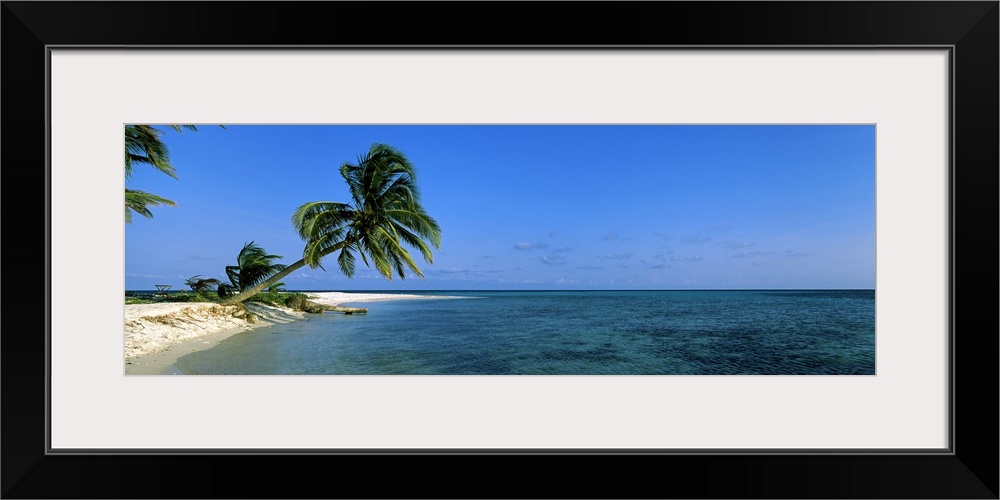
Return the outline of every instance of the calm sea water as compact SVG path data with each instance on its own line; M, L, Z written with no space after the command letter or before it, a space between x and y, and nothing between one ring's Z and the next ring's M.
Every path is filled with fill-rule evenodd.
M875 291L834 291L743 291L429 292L425 295L450 295L464 298L406 300L356 304L369 309L368 315L346 315L330 312L290 324L261 328L234 335L212 348L180 357L175 365L186 374L441 375L614 375L663 375L838 374L871 375L875 373Z

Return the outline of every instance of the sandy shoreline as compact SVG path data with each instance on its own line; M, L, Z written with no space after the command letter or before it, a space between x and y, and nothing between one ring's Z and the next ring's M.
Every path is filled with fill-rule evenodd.
M251 302L246 302L246 307L262 319L254 324L232 315L238 311L237 307L206 303L179 303L133 304L125 305L125 374L181 374L174 364L178 358L189 353L210 348L230 336L261 327L305 319L308 315L303 312ZM333 306L354 303L417 299L440 298L445 296L330 292L307 293L311 301L324 305Z

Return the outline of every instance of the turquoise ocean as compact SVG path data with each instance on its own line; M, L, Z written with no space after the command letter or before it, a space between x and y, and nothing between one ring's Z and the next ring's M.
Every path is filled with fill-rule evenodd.
M255 329L231 336L211 348L181 356L174 365L186 375L802 375L875 375L875 290L742 290L738 291L467 291L399 292L403 294L452 297L342 304L368 308L368 314L346 315L333 312L307 316L306 320Z

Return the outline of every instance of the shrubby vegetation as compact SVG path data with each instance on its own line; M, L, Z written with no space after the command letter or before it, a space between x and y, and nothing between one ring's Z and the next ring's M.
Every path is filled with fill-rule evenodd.
M203 294L182 291L157 297L151 293L145 294L125 294L125 304L183 303L221 303L221 298L211 294ZM307 310L309 306L308 295L303 293L282 291L270 291L260 293L247 299L247 302L251 302L280 307L287 307L298 310Z

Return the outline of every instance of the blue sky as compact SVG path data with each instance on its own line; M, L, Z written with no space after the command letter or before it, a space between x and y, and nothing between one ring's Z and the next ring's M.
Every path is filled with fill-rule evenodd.
M333 259L324 262L327 270L302 268L283 280L290 290L621 289L875 288L875 127L871 125L803 126L613 125L228 125L224 128L201 124L196 131L163 131L178 180L140 164L125 186L173 199L178 207L153 207L154 219L137 216L125 228L125 289L150 290L157 284L171 284L175 290L185 288L184 280L195 275L225 279L224 267L233 264L245 242L254 241L289 265L300 258L303 246L289 220L295 208L309 201L351 201L338 167L364 153L375 142L387 143L403 151L415 166L424 206L442 227L442 244L431 265L416 258L426 277L388 280L360 262L354 279L342 275Z

